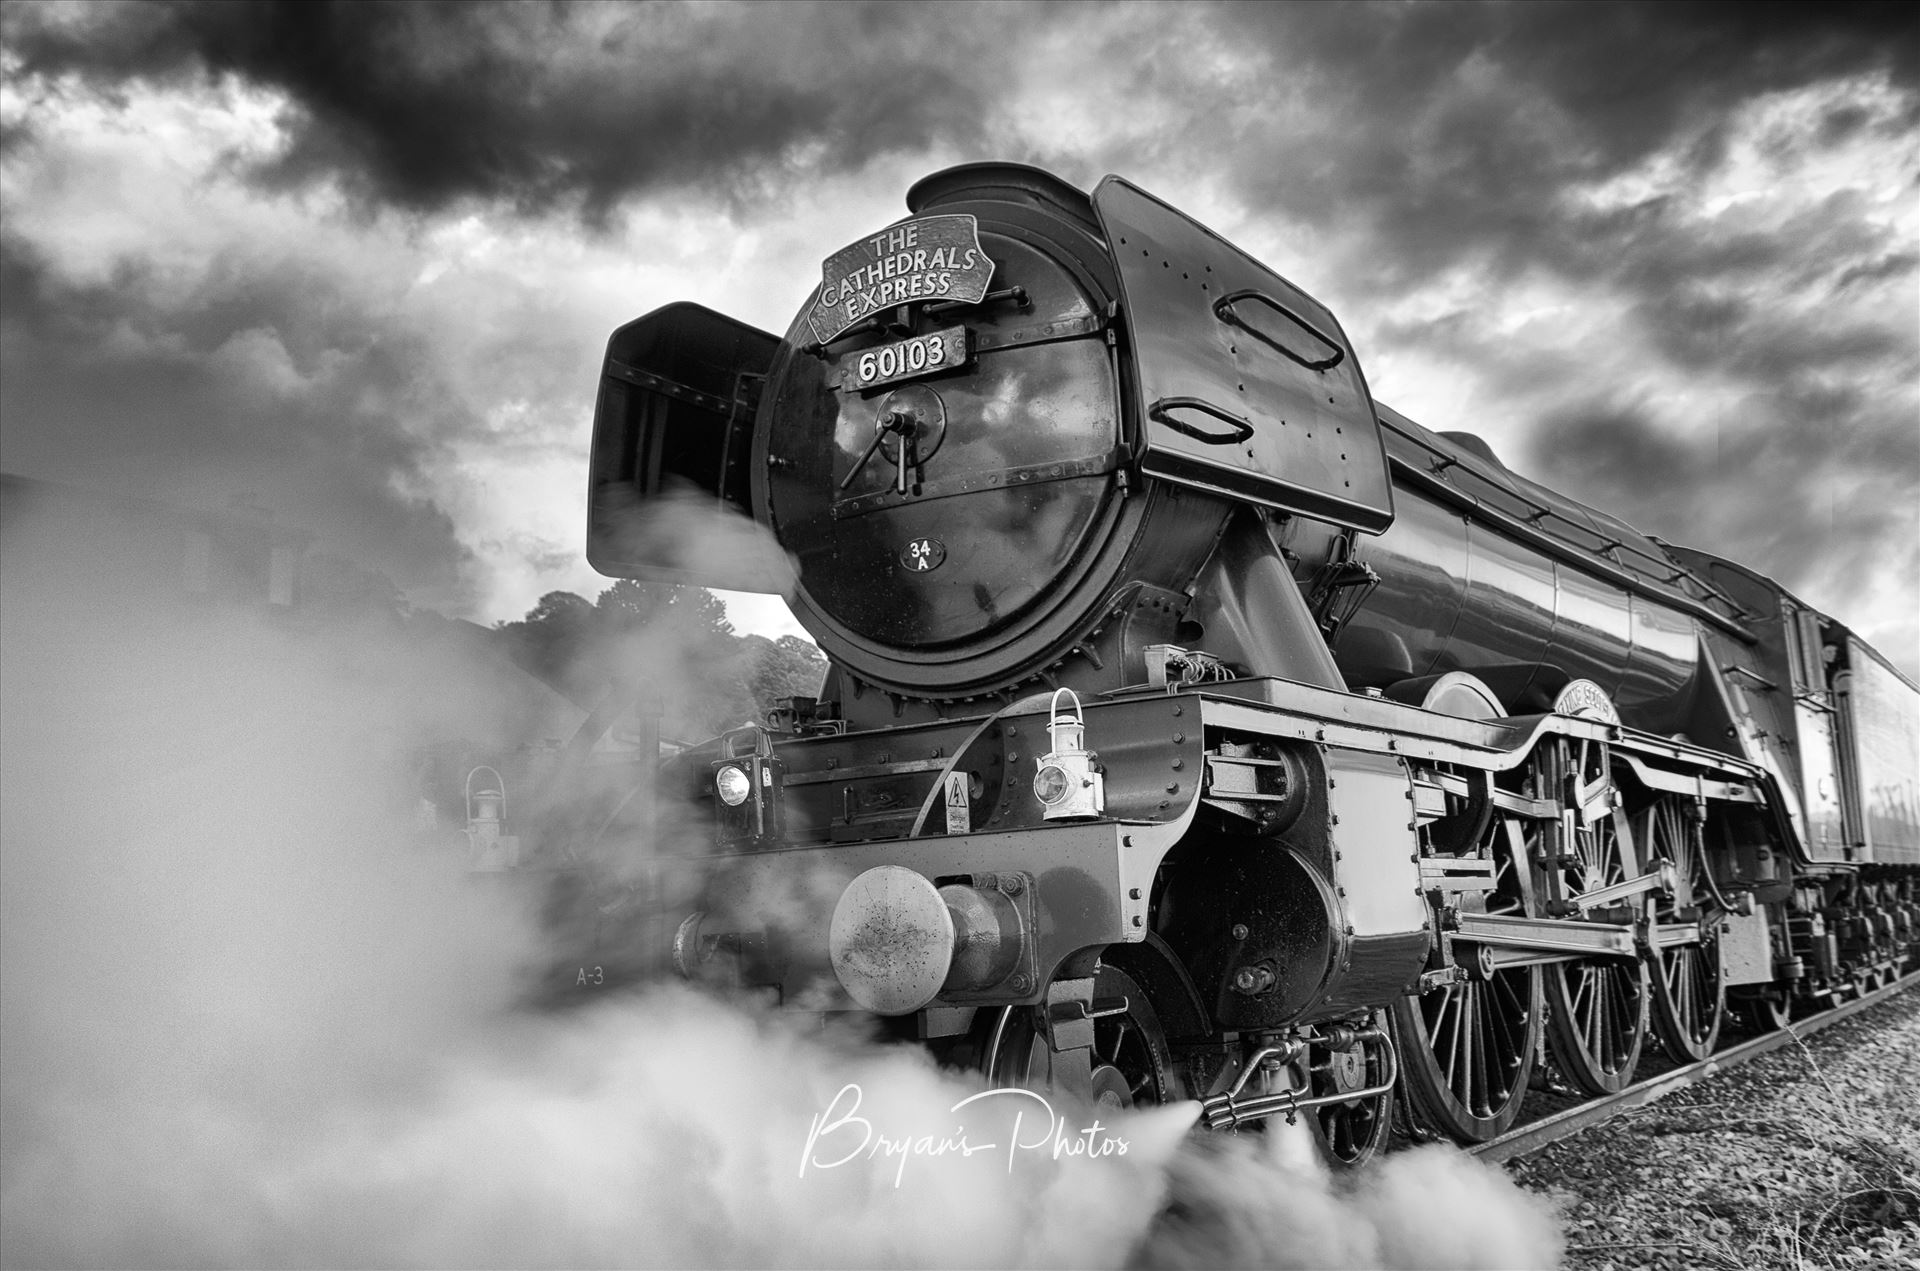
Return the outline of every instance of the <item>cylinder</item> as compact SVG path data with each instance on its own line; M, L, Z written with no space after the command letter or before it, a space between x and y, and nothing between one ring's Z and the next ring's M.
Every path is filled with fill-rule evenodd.
M1006 979L1018 965L1022 944L1022 926L1015 903L997 889L989 890L956 884L939 888L939 894L946 905L955 931L954 953L942 992L980 992Z

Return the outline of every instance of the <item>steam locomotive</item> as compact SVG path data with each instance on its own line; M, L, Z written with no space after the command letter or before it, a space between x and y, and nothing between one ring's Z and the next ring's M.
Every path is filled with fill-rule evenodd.
M1845 626L1739 564L1660 541L1510 471L1477 436L1433 432L1372 399L1352 345L1329 308L1174 208L1116 176L1087 193L1030 166L973 163L928 176L908 192L909 216L824 258L821 283L782 337L681 302L619 328L606 349L591 452L588 559L607 575L757 591L779 587L765 561L670 529L688 504L756 523L791 563L790 604L832 666L820 694L662 761L660 795L692 810L699 889L659 943L680 974L772 988L799 1011L861 1010L998 1082L1046 1082L1115 1106L1195 1098L1214 1128L1304 1115L1331 1161L1354 1164L1383 1143L1397 1090L1429 1130L1474 1142L1509 1128L1545 1059L1585 1092L1627 1084L1650 1031L1676 1057L1709 1054L1731 1009L1776 1027L1797 1002L1841 998L1890 980L1920 949L1920 690Z

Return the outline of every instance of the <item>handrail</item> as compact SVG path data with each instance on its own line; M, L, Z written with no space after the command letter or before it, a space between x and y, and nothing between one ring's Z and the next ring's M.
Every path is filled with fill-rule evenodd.
M1741 624L1754 616L1729 595L1668 555L1651 553L1631 543L1611 538L1592 551L1540 527L1540 520L1559 520L1603 538L1598 531L1571 521L1562 511L1513 489L1505 492L1533 509L1527 518L1518 518L1492 507L1440 475L1459 462L1457 456L1381 417L1381 427L1427 452L1436 461L1428 472L1404 459L1390 456L1393 469L1421 489L1433 493L1530 544L1609 579L1639 595L1672 603L1708 620L1745 643L1756 644L1758 639ZM1680 589L1678 595L1655 587L1602 553L1623 550L1663 569L1667 587L1683 580L1704 595L1705 600ZM1732 611L1731 615L1715 611L1707 601L1717 602Z

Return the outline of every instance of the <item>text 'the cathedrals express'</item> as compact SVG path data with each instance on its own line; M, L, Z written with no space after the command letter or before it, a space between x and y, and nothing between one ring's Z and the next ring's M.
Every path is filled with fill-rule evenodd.
M949 301L965 304L979 303L985 296L995 267L979 243L976 218L971 215L939 215L910 219L841 249L823 261L821 295L808 316L817 340L824 344L880 309L914 302Z

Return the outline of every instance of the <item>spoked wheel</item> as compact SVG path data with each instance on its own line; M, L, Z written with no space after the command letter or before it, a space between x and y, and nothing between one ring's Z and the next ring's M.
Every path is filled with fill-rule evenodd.
M1670 897L1655 893L1652 904L1655 939L1647 954L1654 1024L1661 1046L1676 1059L1694 1062L1705 1058L1714 1048L1724 1020L1725 994L1721 970L1718 922L1699 923L1708 894L1705 862L1682 804L1672 796L1660 798L1646 809L1637 826L1642 860L1671 863L1676 880ZM1663 945L1658 937L1660 927L1691 923L1700 928L1699 938L1687 943Z
M1644 1042L1648 1020L1648 978L1645 965L1638 958L1596 957L1548 965L1542 979L1549 1019L1548 1035L1556 1065L1577 1086L1591 1095L1611 1094L1629 1085ZM1586 739L1562 738L1543 747L1530 766L1538 797L1563 797L1573 809L1571 834L1558 834L1558 853L1542 866L1536 890L1544 897L1572 901L1587 893L1626 881L1633 861L1611 805L1612 782L1606 745ZM1638 917L1637 905L1628 902L1592 912L1596 918L1631 921Z
M1144 992L1130 976L1117 968L1102 967L1096 977L1095 999L1127 998L1127 1010L1095 1019L1092 1080L1096 1102L1104 1108L1124 1108L1162 1104L1178 1098L1168 1047L1156 1013Z
M1396 999L1391 1009L1403 1078L1415 1115L1426 1125L1463 1143L1484 1142L1511 1128L1523 1103L1538 1043L1542 1014L1540 979L1537 967L1502 968L1420 994ZM1482 841L1495 863L1493 890L1459 896L1461 907L1497 914L1529 915L1533 912L1524 841L1516 821L1494 818Z
M1391 1130L1392 1090L1383 1094L1311 1109L1310 1128L1323 1160L1336 1169L1358 1168L1384 1146ZM1379 1084L1387 1076L1383 1051L1356 1043L1339 1051L1317 1043L1309 1051L1310 1094L1317 1096L1362 1090ZM1386 1011L1377 1011L1372 1024L1385 1033L1389 1026Z
M1095 999L1126 998L1125 1010L1095 1019L1091 1061L1093 1097L1099 1106L1113 1109L1162 1104L1184 1097L1172 1068L1169 1049L1157 1015L1142 988L1122 970L1102 966L1095 979ZM997 1086L1021 1086L1044 1091L1052 1085L1051 1054L1034 1007L1009 1007L995 1017L981 1062L987 1077Z

